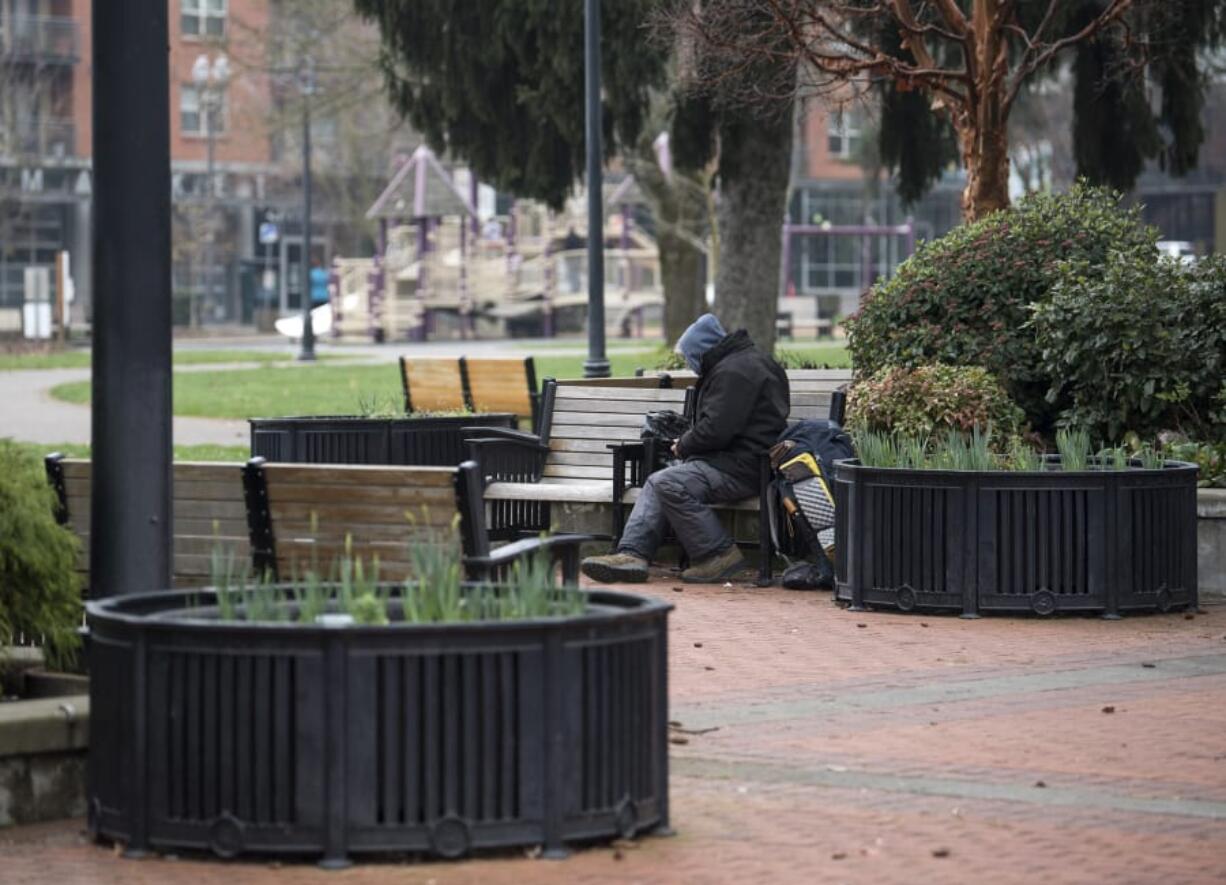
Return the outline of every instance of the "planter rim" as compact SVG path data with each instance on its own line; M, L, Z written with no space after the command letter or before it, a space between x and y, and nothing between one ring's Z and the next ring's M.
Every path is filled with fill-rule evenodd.
M901 467L872 467L861 464L858 458L835 460L836 472L846 470L854 472L875 473L886 475L918 474L927 476L950 477L997 477L1008 476L1015 477L1058 476L1082 479L1109 476L1133 475L1156 477L1198 471L1198 466L1194 463L1169 459L1165 460L1163 468L1151 469L1130 465L1126 470L1108 469L1093 469L1073 471L1055 470L1020 471L1003 469L983 470L965 470ZM1059 463L1058 456L1050 456L1058 459L1049 463Z
M473 412L456 415L426 415L415 413L391 416L329 415L302 415L257 417L249 417L247 423L299 421L303 422L324 421L377 421L382 422L434 420L445 421L465 421L474 419L514 417L514 412Z
M214 592L214 587L201 587L150 592L89 600L85 604L89 625L100 624L140 629L177 631L184 628L211 633L238 632L243 635L309 636L316 638L327 636L351 636L370 637L404 635L417 637L494 632L501 633L597 627L613 621L649 620L674 608L672 603L650 597L618 591L604 590L583 591L593 604L605 610L590 610L578 616L525 618L512 620L429 623L392 622L385 625L362 625L330 626L274 621L224 621L190 617L166 619L157 616L169 609L186 608L188 603L202 594ZM167 603L154 609L130 612L123 609L152 602ZM287 585L272 585L272 590Z

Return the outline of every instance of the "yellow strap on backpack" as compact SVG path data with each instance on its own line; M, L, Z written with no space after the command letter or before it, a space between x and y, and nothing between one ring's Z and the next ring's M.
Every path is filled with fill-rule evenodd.
M780 465L779 471L786 476L788 468L794 465L799 466L808 471L811 475L819 480L826 495L832 501L833 496L819 464L812 454L805 452Z

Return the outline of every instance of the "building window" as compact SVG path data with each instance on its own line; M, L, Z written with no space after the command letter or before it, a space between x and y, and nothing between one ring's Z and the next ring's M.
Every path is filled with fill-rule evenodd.
M833 157L847 160L854 159L858 151L862 134L859 114L851 108L845 108L828 118L828 152Z
M220 37L225 35L226 11L227 0L181 0L181 31L184 36L206 37Z
M182 85L180 89L180 129L183 134L194 135L209 135L209 129L204 98L200 89L191 85ZM220 92L218 96L219 101L213 116L213 134L225 133L226 107L225 92Z

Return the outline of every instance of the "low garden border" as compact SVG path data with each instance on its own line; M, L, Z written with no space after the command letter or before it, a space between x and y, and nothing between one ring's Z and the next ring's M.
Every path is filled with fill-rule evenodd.
M890 606L901 610L960 609L965 617L981 612L1101 612L1109 618L1134 610L1167 610L1197 606L1197 554L1196 465L1168 460L1162 469L1144 469L1135 465L1123 470L968 471L865 467L856 460L838 461L836 474L836 598L857 607Z
M251 431L251 455L273 462L435 466L454 466L465 460L463 427L516 428L516 417L510 413L480 413L468 415L429 415L392 418L372 418L357 416L317 416L249 419Z
M213 590L130 595L87 603L93 720L90 754L89 823L92 833L125 843L130 851L207 849L222 857L253 853L321 855L324 866L344 866L352 852L423 852L453 859L478 848L543 845L549 855L564 856L567 842L637 834L668 825L667 710L667 603L623 593L592 592L587 613L578 617L489 622L340 627L217 621Z

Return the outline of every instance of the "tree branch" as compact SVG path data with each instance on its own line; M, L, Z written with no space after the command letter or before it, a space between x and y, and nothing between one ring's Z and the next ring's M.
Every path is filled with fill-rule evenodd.
M1133 5L1133 0L1111 0L1110 4L1095 18L1075 34L1059 39L1039 51L1037 43L1027 50L1026 56L1016 70L1012 82L1009 86L1003 105L1006 112L1011 107L1027 77L1064 49L1076 44L1094 35L1122 17L1125 12Z

